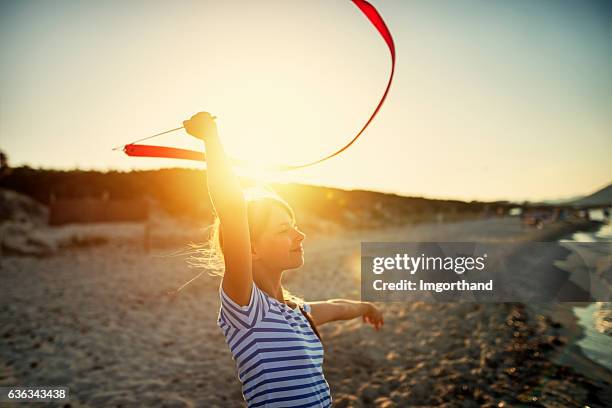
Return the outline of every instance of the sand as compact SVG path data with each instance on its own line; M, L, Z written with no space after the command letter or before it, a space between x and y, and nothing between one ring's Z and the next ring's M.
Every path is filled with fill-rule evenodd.
M70 407L223 407L244 406L233 361L216 322L219 305L218 290L219 279L204 275L173 298L164 295L199 272L186 266L184 257L167 256L182 244L199 238L197 228L189 229L184 225L155 230L151 252L145 252L139 226L82 226L83 234L106 236L100 245L65 247L46 257L4 255L1 262L0 386L64 385L70 387ZM608 369L599 381L554 361L554 355L568 346L563 330L570 330L542 314L530 311L522 304L438 304L414 303L380 305L385 315L385 326L379 333L357 320L326 324L320 328L326 352L324 368L336 406L511 406L526 404L549 406L605 406L611 389ZM302 269L285 273L285 285L308 301L335 298L359 298L359 250L361 241L467 241L510 242L553 239L575 227L549 226L543 230L524 229L516 218L494 218L473 221L405 226L374 231L353 231L330 235L310 234L304 243L306 262ZM13 406L46 406L20 403Z

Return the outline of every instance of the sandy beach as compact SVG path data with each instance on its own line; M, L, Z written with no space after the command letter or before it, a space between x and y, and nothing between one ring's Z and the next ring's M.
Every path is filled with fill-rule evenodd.
M201 229L178 224L153 229L152 250L146 253L142 244L142 225L66 226L83 237L104 236L96 245L69 246L43 257L4 255L1 260L0 386L68 385L72 397L65 407L223 407L244 406L233 361L217 324L219 278L203 275L174 298L165 295L200 272L187 266L185 256L171 256L176 250L185 249L188 242L201 242ZM378 333L358 320L323 325L320 329L325 345L325 370L336 407L471 406L610 406L612 374L606 368L590 366L598 374L590 377L554 358L569 346L567 334L573 327L519 304L411 303L380 304L385 316L385 327ZM551 225L542 230L525 229L516 218L506 217L447 223L413 225L369 231L348 231L332 234L310 233L304 243L306 264L299 270L286 272L284 282L291 291L311 301L338 298L360 298L359 250L361 241L457 241L510 242L555 240L577 226ZM12 406L46 406L41 403L19 403ZM67 233L57 228L52 232L56 237Z

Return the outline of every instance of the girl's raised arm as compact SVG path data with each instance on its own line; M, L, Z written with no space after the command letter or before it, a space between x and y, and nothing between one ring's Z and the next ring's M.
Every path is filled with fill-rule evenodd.
M182 123L189 134L203 140L205 144L207 167L207 178L209 194L215 211L220 220L220 226L223 239L223 253L225 265L225 270L222 285L224 292L235 302L240 305L248 305L253 286L251 248L246 204L240 183L232 168L230 161L226 155L218 137L217 127L213 117L208 112L200 112Z

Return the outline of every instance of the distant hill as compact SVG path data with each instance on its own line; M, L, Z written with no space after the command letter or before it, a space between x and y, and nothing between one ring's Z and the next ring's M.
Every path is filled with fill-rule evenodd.
M564 203L567 204L580 206L595 205L607 205L612 206L612 184L611 184L587 196Z
M129 172L63 171L36 169L21 166L0 180L0 187L26 194L43 204L48 205L55 200L76 200L93 198L114 201L149 198L155 201L170 215L205 220L212 220L212 208L206 189L206 171L191 169L167 169ZM471 201L426 199L421 197L409 197L370 191L352 190L297 184L271 184L272 188L293 206L297 213L315 223L322 221L349 227L365 228L410 223L471 218L509 207L505 202L490 203ZM243 180L246 188L253 181Z
M542 201L541 204L550 205L561 205L566 204L581 199L585 196L583 195L576 195L576 196L554 199L550 199Z

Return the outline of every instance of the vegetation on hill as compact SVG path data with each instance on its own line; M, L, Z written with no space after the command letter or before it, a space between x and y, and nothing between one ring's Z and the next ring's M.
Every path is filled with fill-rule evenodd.
M168 213L175 216L203 219L210 219L212 215L210 202L206 191L206 173L202 170L176 168L144 171L120 172L114 171L106 172L73 170L67 171L34 169L27 167L14 168L14 170L0 180L0 187L17 191L27 195L44 204L48 204L54 199L80 199L87 198L126 199L147 198L155 200ZM358 190L349 191L335 188L296 184L271 184L272 188L295 208L298 215L332 221L337 224L358 227L380 226L422 221L472 217L488 209L494 210L496 203L466 202L451 200L437 200ZM254 184L249 180L243 180L245 187ZM505 202L497 206L506 206Z

